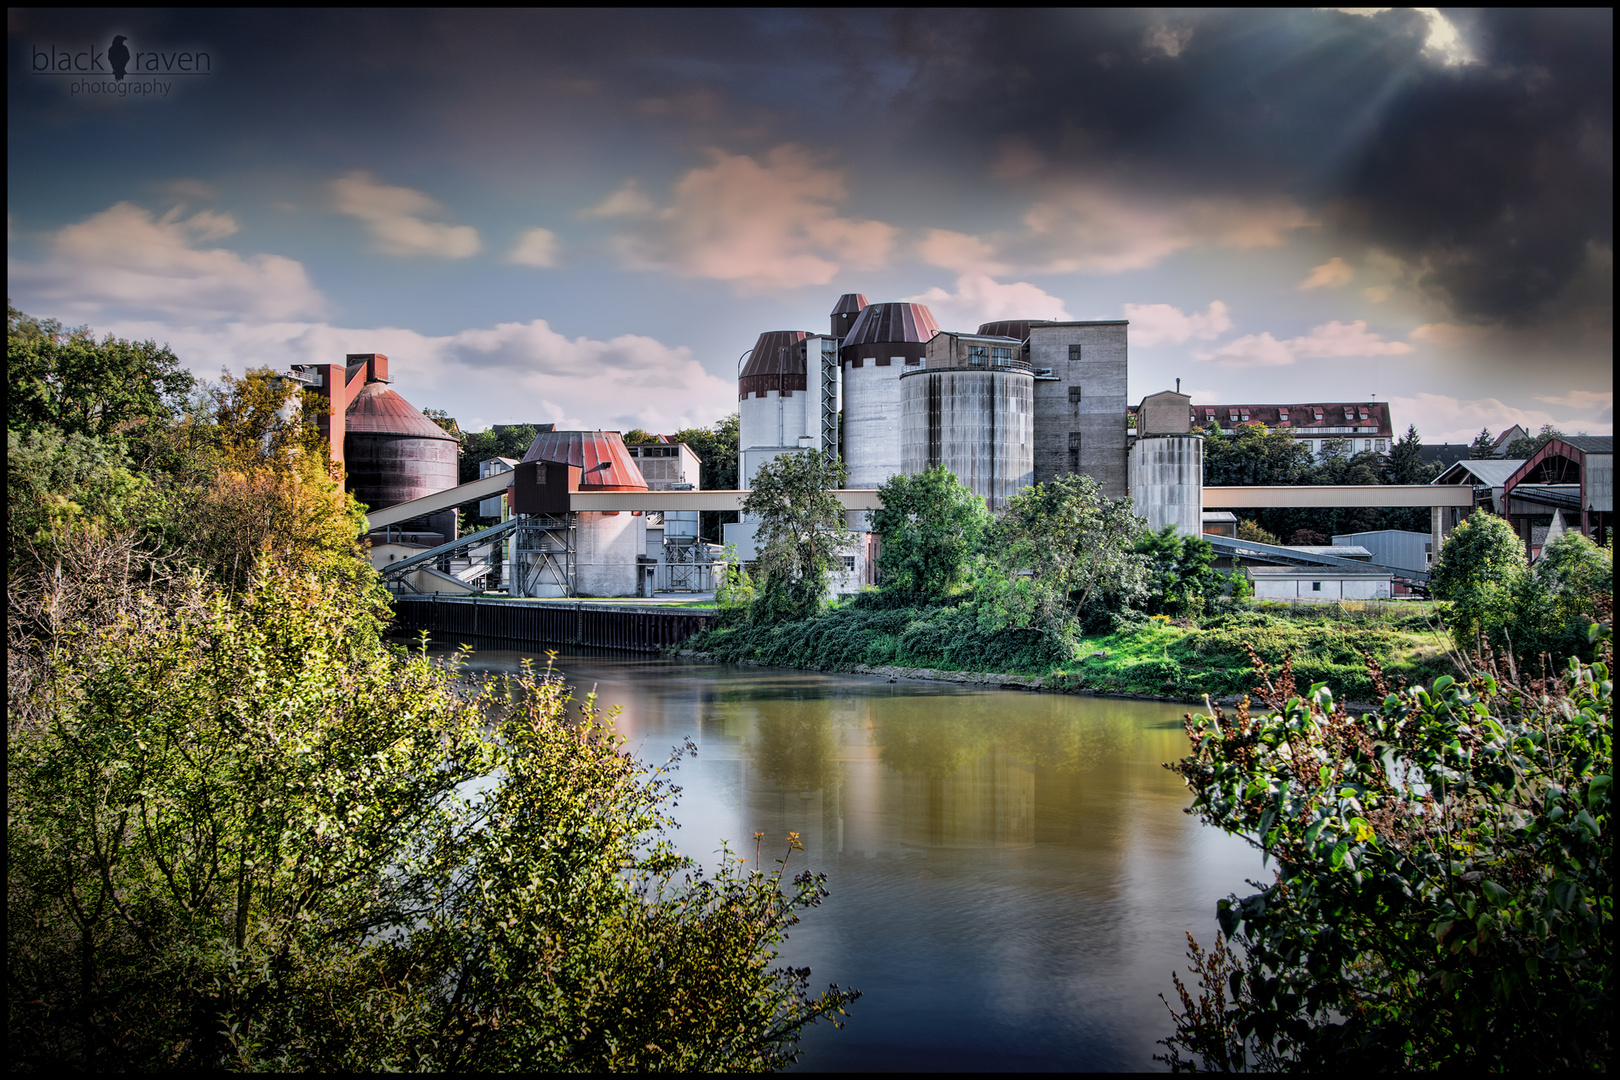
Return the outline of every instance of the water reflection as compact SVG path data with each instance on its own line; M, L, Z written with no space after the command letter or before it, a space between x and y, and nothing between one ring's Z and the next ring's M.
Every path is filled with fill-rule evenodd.
M813 1030L805 1041L804 1067L824 1069L1148 1069L1166 1018L1157 998L1180 963L1185 928L1212 939L1214 901L1262 872L1253 853L1183 814L1186 792L1161 763L1185 752L1178 706L761 669L715 667L644 659L563 656L558 664L581 693L595 687L604 703L623 705L619 726L643 758L660 761L683 738L693 738L700 755L682 766L677 844L708 862L723 839L749 851L755 830L775 840L799 832L811 868L827 872L833 897L795 932L785 959L814 968L816 982L835 981L866 991L845 1031ZM474 666L514 671L520 654L480 650Z

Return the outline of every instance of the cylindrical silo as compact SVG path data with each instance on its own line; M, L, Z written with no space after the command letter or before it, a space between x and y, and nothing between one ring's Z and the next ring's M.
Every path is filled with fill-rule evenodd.
M1155 532L1172 524L1182 535L1202 536L1203 447L1201 434L1143 436L1137 439L1129 451L1129 488L1136 512Z
M811 336L807 331L769 331L761 334L742 368L738 379L739 445L741 456L739 482L746 489L759 465L787 449L798 449L800 436L819 432L818 401L812 401L808 389L807 339Z
M364 385L352 398L345 412L344 452L348 490L369 509L378 510L454 487L458 482L458 441L380 381ZM439 534L445 542L455 537L455 511L447 511L395 527L396 533L420 530Z
M990 510L998 512L1012 495L1033 482L1033 376L1026 370L979 370L927 367L905 371L901 380L902 404L902 472L916 474L941 463L953 471L959 480L986 501Z
M901 441L902 417L901 374L922 364L928 340L939 331L929 307L914 303L878 303L863 308L850 327L840 354L843 383L843 457L848 469L847 485L851 488L876 488L904 469Z
M621 511L582 511L574 513L573 595L607 597L635 596L639 592L638 558L645 550L645 519L641 514ZM566 463L580 468L579 492L646 491L648 484L624 444L620 433L612 431L552 431L539 434L525 455L524 463L540 460ZM540 595L565 595L554 581L536 592Z

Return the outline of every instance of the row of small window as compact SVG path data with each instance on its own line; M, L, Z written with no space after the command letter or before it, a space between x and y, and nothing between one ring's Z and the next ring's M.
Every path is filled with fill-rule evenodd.
M980 345L970 345L968 351L968 367L988 367L993 366L999 368L1011 367L1012 361L1012 349L1008 347L995 347Z

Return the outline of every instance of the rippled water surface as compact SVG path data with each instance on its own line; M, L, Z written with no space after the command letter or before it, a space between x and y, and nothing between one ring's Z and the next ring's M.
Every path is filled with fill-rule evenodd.
M751 852L755 830L777 839L797 831L806 849L789 866L826 872L831 896L796 928L783 953L788 962L813 968L812 986L835 982L864 991L842 1031L823 1023L806 1033L800 1069L1044 1069L1145 1070L1170 1023L1158 993L1171 994L1170 970L1184 966L1185 930L1212 941L1215 901L1262 873L1256 853L1182 813L1190 798L1163 763L1186 753L1179 706L771 669L705 665L636 657L564 655L557 662L580 696L595 686L603 704L623 706L618 725L644 760L662 761L686 737L700 750L680 766L679 847L711 866L722 839ZM514 672L525 653L479 649L472 668Z

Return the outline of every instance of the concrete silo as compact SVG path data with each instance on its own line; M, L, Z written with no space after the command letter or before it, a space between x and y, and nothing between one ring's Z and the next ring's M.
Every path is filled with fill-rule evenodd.
M848 470L847 485L851 488L876 488L904 469L901 441L902 419L901 375L908 369L921 367L927 343L939 330L930 308L917 303L878 303L864 307L851 324L840 354L843 383L843 454Z
M554 529L525 532L548 545L543 552L518 551L517 558L534 562L543 553L556 570L538 575L525 566L521 575L515 567L513 579L526 581L527 596L555 596L572 595L605 597L634 596L639 592L638 558L645 550L645 516L635 511L579 511L568 515L569 521L557 523ZM540 461L572 466L579 469L579 492L648 491L648 484L617 431L553 431L539 434L523 458L523 464Z
M1146 397L1137 410L1137 435L1128 452L1128 489L1137 513L1155 532L1170 524L1185 536L1203 536L1203 436L1190 432L1190 396L1168 391Z
M1013 338L940 332L928 343L924 366L902 371L900 383L902 402L902 464L904 473L916 473L944 464L995 512L1015 493L1033 482L1033 374L1022 358L1022 341Z

